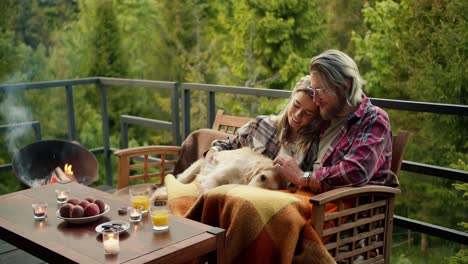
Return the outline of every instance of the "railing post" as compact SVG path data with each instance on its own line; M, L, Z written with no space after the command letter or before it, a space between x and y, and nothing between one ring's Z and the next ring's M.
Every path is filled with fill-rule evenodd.
M182 85L183 95L183 114L184 134L184 138L185 138L189 135L190 131L190 90L188 89L183 88L183 86Z
M113 179L112 175L112 171L110 155L110 150L109 129L109 120L108 116L107 105L106 86L102 83L100 81L101 100L102 122L103 135L104 149L105 162L106 172L106 184L110 186L112 186Z
M215 92L211 91L209 91L208 94L208 107L207 112L208 118L208 124L207 124L209 128L213 127L213 125L215 117L215 110L216 112L215 105Z
M42 137L41 139L41 131L40 122L36 121L38 122L32 122L32 127L34 131L36 142L41 141Z
M128 148L128 124L124 122L121 121L121 148L124 149Z
M66 85L65 87L66 91L67 103L67 110L68 118L69 130L68 134L69 140L77 140L76 124L75 119L74 108L73 89L72 85Z
M179 107L179 100L178 83L175 83L174 86L172 93L171 101L172 113L172 121L173 141L174 145L178 145L177 146L181 144L180 129Z

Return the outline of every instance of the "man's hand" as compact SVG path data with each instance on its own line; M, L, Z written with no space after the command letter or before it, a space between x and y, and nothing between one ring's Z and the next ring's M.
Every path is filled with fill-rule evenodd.
M319 193L321 188L321 184L315 179L314 174L309 180L309 181L308 185L312 192L315 193Z
M273 162L274 165L278 167L279 167L280 174L290 182L298 186L303 186L307 185L307 180L302 177L304 173L293 158L289 156L282 154L281 154L277 156Z

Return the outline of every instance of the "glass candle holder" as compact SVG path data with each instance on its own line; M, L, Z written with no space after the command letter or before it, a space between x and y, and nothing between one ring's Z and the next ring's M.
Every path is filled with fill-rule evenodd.
M47 209L48 203L44 201L40 201L33 203L32 206L33 211L34 219L44 219L47 215Z
M127 212L129 216L129 221L132 222L139 222L142 220L142 216L143 206L139 205L135 206L128 207Z
M102 231L103 242L104 252L107 255L117 254L120 252L119 239L119 235L118 231L113 230L109 229L106 229Z
M68 199L69 195L69 190L67 189L57 189L55 190L57 198L57 203L60 204L66 203Z

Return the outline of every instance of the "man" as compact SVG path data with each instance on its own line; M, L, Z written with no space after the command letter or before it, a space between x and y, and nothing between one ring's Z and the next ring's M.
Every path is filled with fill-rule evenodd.
M311 77L311 89L314 93L314 100L319 108L321 117L325 122L321 134L317 158L312 172L304 172L287 155L279 155L274 162L279 165L282 175L294 184L301 186L308 186L315 192L322 192L344 186L359 186L370 184L393 186L398 186L398 180L391 170L392 142L391 129L387 113L378 107L374 106L364 94L362 88L365 82L361 77L356 63L345 53L335 50L329 50L311 59L309 70Z

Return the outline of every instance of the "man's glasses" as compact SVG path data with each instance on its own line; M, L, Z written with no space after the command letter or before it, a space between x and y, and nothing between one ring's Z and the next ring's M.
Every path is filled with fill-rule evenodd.
M308 94L313 97L313 96L317 96L321 97L325 94L323 93L329 93L328 90L325 89L313 88L311 86L307 86L306 89Z

